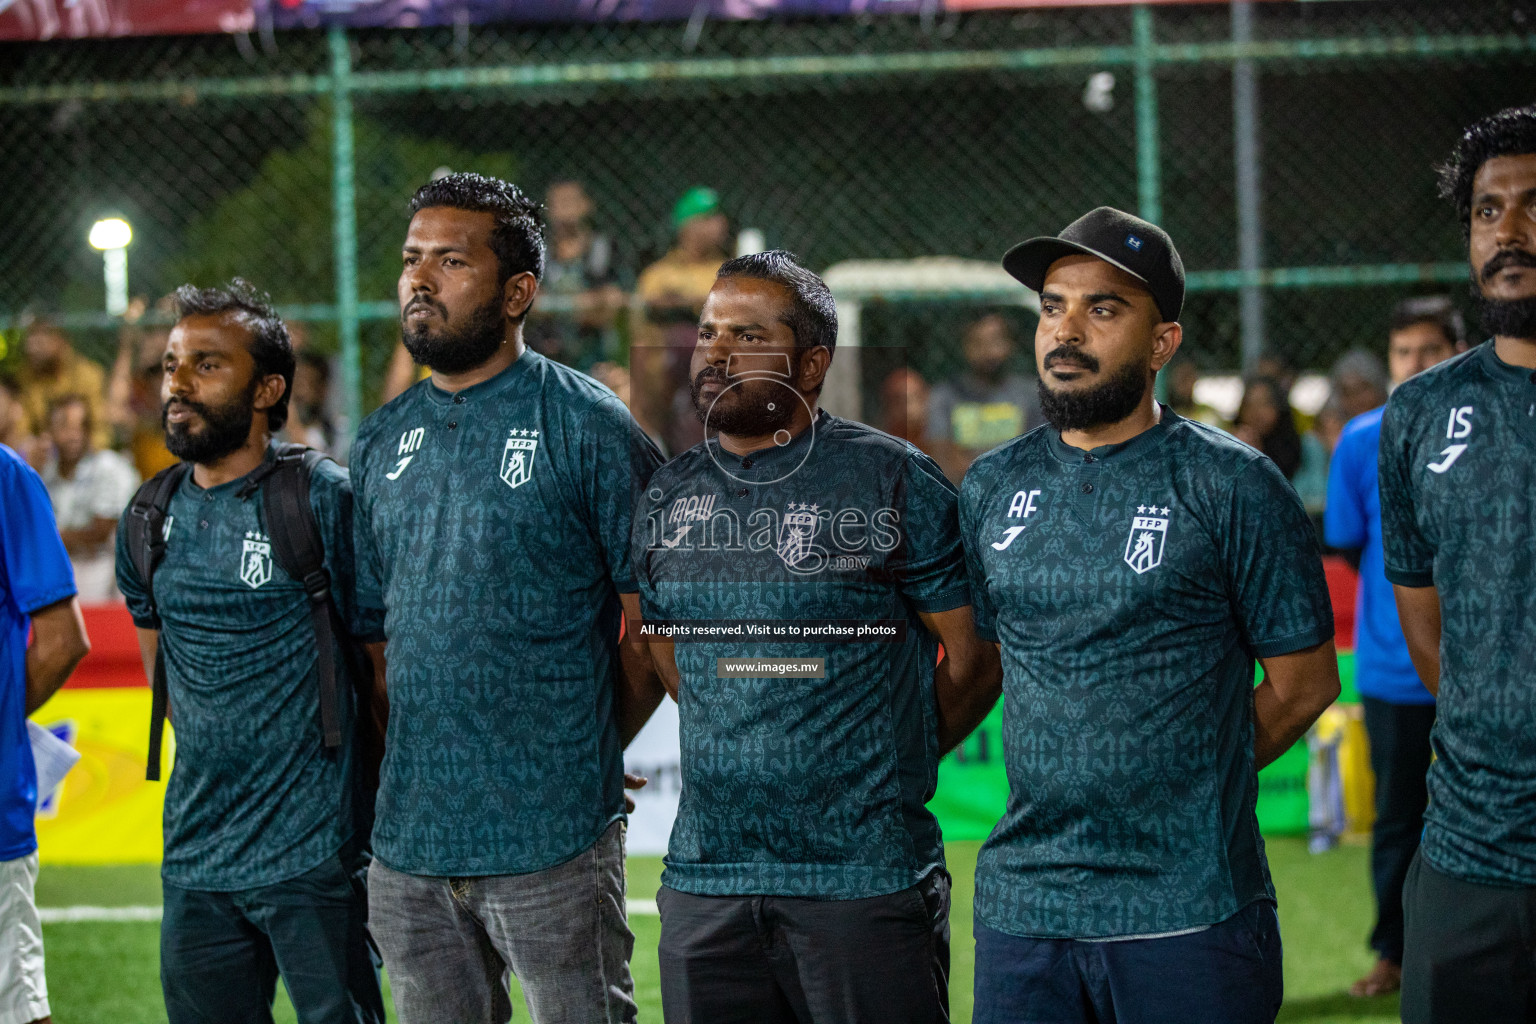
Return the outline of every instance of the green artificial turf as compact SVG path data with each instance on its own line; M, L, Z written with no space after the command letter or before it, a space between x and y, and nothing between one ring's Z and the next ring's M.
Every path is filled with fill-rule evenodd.
M1396 996L1356 1001L1345 994L1349 984L1371 967L1372 956L1364 944L1372 917L1366 849L1346 846L1318 856L1307 853L1304 840L1287 838L1269 841L1270 862L1278 891L1285 955L1286 1003L1279 1020L1312 1024L1384 1024L1398 1021ZM165 1020L158 985L158 925L151 923L70 923L44 926L49 985L55 1020L61 1024L159 1024ZM158 869L152 865L95 868L44 867L36 887L40 906L158 904ZM972 952L971 917L974 865L979 842L950 843L947 855L955 881L952 920L952 1019L960 1024L971 1020ZM659 919L638 914L631 921L636 940L633 968L642 1021L661 1021L657 954ZM657 857L631 857L629 867L629 895L636 899L653 899L662 866ZM275 1017L285 1024L296 1020L281 991ZM514 1020L528 1020L518 995Z

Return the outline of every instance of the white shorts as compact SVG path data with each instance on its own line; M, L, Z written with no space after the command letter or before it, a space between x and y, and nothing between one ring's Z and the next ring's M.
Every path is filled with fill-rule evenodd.
M38 854L34 852L28 856L0 863L0 1024L29 1024L50 1015L44 968L44 954L41 925L34 898L34 887L38 871Z

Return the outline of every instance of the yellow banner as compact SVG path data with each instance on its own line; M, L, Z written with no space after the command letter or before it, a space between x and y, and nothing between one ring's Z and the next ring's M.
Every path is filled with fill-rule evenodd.
M96 864L159 863L163 852L162 817L164 782L149 782L144 779L151 692L146 686L60 690L33 718L47 728L71 722L74 744L82 757L36 819L40 859L43 864ZM166 727L161 778L168 777L174 750L172 730Z

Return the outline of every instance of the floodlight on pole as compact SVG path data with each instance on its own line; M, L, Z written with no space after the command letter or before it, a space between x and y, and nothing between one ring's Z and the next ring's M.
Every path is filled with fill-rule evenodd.
M103 252L106 293L106 310L110 315L119 316L126 312L128 307L127 246L132 242L132 228L123 218L113 217L99 220L92 227L88 237L89 245Z

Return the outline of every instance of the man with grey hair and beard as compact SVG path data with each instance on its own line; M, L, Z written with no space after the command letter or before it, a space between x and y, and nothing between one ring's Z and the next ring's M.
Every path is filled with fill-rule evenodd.
M836 342L836 308L824 282L781 250L724 263L703 306L690 370L692 400L708 438L658 470L635 519L633 558L647 619L691 623L712 640L651 644L660 676L679 704L683 791L660 890L662 998L667 1022L937 1024L948 1020L949 886L938 823L925 804L935 791L938 759L977 725L997 699L997 652L975 635L951 485L934 462L907 442L817 408Z

